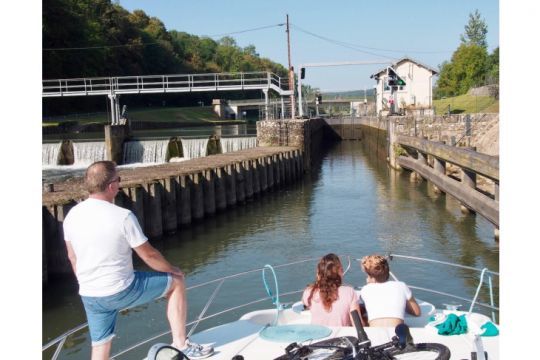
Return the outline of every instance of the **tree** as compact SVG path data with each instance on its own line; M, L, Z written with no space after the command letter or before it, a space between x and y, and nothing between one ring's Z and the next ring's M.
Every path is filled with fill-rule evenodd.
M487 35L487 25L484 19L481 19L481 16L478 10L475 10L474 14L469 14L469 19L468 23L465 27L465 34L461 34L461 42L464 44L472 44L487 48L486 33Z
M499 47L495 48L497 49L494 49L493 53L489 55L488 62L488 71L486 80L490 83L498 83L499 81Z
M453 53L451 62L445 62L442 64L438 82L438 95L443 96L453 96L465 94L471 87L482 84L485 80L489 61L487 51L485 48L475 44L463 44Z

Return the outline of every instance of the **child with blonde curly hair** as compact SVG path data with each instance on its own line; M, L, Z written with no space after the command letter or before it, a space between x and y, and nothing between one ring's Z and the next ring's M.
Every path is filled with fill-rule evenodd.
M360 297L363 301L367 312L369 325L370 326L393 327L404 322L405 311L414 316L421 316L421 310L413 296L411 291L407 285L400 281L389 280L390 271L387 259L383 256L374 254L362 258L361 264L362 270L367 274L366 285L360 290Z

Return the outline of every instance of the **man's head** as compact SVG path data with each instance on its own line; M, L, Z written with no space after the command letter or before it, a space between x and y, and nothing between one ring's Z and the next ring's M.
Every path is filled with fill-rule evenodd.
M377 282L381 283L387 281L389 277L389 266L387 261L385 257L380 255L370 255L362 258L361 264L363 271Z
M86 188L90 194L105 193L112 189L113 198L118 190L117 185L114 189L110 187L115 183L119 183L120 179L117 175L115 162L110 161L98 161L90 165L85 172L85 182Z

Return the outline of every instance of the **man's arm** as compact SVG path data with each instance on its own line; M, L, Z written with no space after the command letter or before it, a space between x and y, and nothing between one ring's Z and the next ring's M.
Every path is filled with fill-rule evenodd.
M76 263L77 259L75 253L73 249L70 241L65 241L65 245L66 244L68 258L71 264L74 273L76 276Z
M171 273L180 276L184 276L183 272L177 267L170 264L157 249L156 249L147 241L141 245L137 247L133 248L138 255L148 266L157 271Z

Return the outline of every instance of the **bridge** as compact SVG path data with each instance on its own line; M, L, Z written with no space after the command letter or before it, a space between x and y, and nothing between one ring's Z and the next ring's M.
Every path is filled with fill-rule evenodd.
M288 79L283 79L272 72L244 72L241 73L178 74L164 75L109 77L79 78L46 80L42 80L42 97L101 96L105 95L109 97L111 104L111 124L115 125L120 123L120 112L119 97L123 94L187 93L191 92L227 91L261 90L265 95L265 106L269 104L268 92L272 90L276 92L282 97L291 95L292 91L288 89Z

